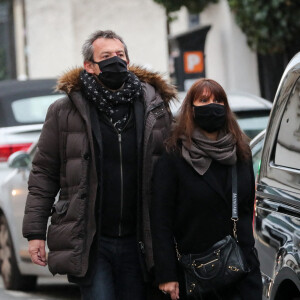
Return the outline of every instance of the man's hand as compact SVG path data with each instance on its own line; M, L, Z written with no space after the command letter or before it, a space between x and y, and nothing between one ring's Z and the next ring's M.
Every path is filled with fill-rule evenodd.
M32 240L30 241L29 242L29 253L31 257L32 262L38 265L45 266L47 265L45 247L45 241L43 240Z
M179 283L177 282L166 282L168 283L159 284L159 289L163 292L169 294L172 300L176 300L179 299Z

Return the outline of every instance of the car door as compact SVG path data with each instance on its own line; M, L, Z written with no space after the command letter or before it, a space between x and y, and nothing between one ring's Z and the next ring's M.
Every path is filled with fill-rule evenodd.
M256 193L256 207L254 224L256 243L260 259L264 285L264 296L269 299L275 299L276 295L282 292L284 282L291 282L290 288L285 291L285 297L276 299L295 299L287 295L294 293L300 296L300 270L299 265L300 261L298 251L300 251L300 78L300 63L284 75L277 96L266 135L263 151L260 172L257 182Z

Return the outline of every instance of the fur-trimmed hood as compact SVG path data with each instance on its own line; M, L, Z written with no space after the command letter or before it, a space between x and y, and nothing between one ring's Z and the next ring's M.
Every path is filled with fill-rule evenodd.
M147 83L153 86L158 92L161 96L164 101L169 102L173 99L177 99L177 92L176 88L172 85L166 82L159 73L149 71L145 69L138 66L130 66L129 69L132 72L139 78L141 82ZM82 67L78 67L70 70L66 72L58 79L56 89L58 91L62 91L68 94L73 91L77 91L80 90L81 85L79 77L80 72L84 69Z

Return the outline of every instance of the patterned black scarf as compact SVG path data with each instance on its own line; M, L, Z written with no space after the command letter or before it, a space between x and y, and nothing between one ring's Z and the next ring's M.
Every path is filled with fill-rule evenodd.
M142 89L140 81L136 75L129 71L128 78L121 89L115 91L105 88L98 80L95 76L83 70L80 74L80 79L83 85L83 91L86 98L90 101L102 112L106 114L114 126L119 132L123 129L127 122L129 118L132 104L134 100L142 94Z

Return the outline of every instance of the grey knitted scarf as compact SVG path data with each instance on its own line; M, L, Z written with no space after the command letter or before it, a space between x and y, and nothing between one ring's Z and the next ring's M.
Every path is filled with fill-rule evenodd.
M188 142L185 136L180 137L182 141L182 155L185 160L195 169L195 171L202 175L207 171L212 161L215 160L222 164L227 165L231 165L235 164L237 159L236 152L236 141L232 134L221 131L220 132L216 141L208 139L205 135L202 134L198 128L195 128L192 137L192 141L191 145L188 145Z

